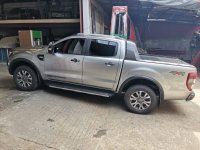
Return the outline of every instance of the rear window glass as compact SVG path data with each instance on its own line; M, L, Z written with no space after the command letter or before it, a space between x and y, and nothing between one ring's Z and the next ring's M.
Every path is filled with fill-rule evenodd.
M103 40L92 40L91 43L89 51L89 55L92 56L108 57L116 56L117 52L117 43L115 42Z
M127 40L126 53L125 59L130 60L136 60L134 59L139 58L139 56L136 45L135 44L135 43L128 41Z

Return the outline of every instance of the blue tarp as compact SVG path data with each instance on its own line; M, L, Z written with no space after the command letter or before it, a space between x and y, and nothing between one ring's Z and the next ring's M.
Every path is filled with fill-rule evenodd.
M8 57L7 56L7 49L3 48L0 48L0 62L6 62Z

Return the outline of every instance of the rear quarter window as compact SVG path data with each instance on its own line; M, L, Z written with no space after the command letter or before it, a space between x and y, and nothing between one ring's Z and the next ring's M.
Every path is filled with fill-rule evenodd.
M128 60L135 60L140 57L137 51L137 47L136 47L135 43L131 42L132 41L127 41L126 48L126 52L125 59Z

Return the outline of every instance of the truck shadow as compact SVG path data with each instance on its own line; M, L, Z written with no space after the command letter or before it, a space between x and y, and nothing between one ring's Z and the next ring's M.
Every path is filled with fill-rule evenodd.
M54 95L65 97L68 99L66 100L73 100L80 101L86 103L97 104L102 105L110 103L111 100L112 102L112 98L108 98L97 96L81 93L70 91L63 90L59 89L49 88L50 87L46 87L42 89L48 93L52 93Z
M60 90L48 88L45 91L54 95L65 97L67 101L78 101L81 103L88 103L91 105L97 106L104 111L111 111L108 109L110 109L116 113L122 115L123 113L124 118L134 117L133 118L133 119L137 118L147 124L149 123L149 120L153 120L153 121L155 125L157 121L163 123L162 126L181 126L181 128L184 128L193 132L195 131L200 132L200 119L199 115L197 115L200 111L200 107L196 104L191 102L181 101L164 101L160 107L159 107L151 113L146 115L140 115L132 113L128 111L123 101L123 96L119 96L117 95L113 97L109 98L106 98L84 94L79 93ZM111 114L114 115L116 114Z
M112 97L108 98L97 96L86 94L63 90L50 88L47 87L43 89L48 93L51 93L58 96L66 97L68 100L79 101L83 103L88 103L101 106L102 107L114 107L120 110L120 109L124 111L130 112L126 107L123 100L123 95L116 95ZM155 114L170 114L175 115L173 114L184 116L185 114L185 107L187 107L187 103L190 103L188 104L192 105L190 102L180 101L163 101L161 105L155 110L151 113L148 115ZM197 106L193 106L199 108L198 105ZM194 105L196 104L192 104Z

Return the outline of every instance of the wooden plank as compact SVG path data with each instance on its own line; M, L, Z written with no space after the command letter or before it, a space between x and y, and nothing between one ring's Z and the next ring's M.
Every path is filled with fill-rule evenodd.
M33 43L32 34L31 35L32 30L20 30L18 33L19 37L20 47L26 47L24 48L29 47L33 47Z
M51 23L55 24L59 24L61 23L65 24L68 23L66 24L70 23L68 24L75 23L80 23L80 19L36 19L32 20L0 20L0 24L53 24Z

